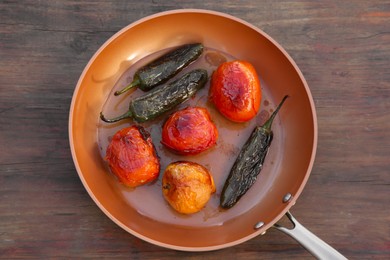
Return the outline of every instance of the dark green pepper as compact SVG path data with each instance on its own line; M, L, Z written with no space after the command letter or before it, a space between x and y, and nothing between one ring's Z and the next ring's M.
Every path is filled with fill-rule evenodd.
M112 119L106 119L102 113L100 113L100 118L107 123L113 123L127 118L131 118L136 121L141 123L155 118L163 113L172 109L192 96L207 83L208 76L207 71L203 69L197 69L191 71L174 81L161 87L157 88L146 94L130 101L128 112L122 115Z
M187 44L180 47L174 50L169 52L137 70L133 77L133 81L127 86L121 90L114 93L116 96L121 94L129 90L134 87L139 87L143 91L148 91L160 84L163 84L176 75L184 68L194 61L202 54L203 50L203 45L200 43L196 43L194 44Z
M266 156L273 138L273 133L271 129L273 120L284 102L288 96L285 96L277 108L263 126L257 126L252 133L242 148L232 168L223 188L220 199L220 206L223 208L230 208L234 206L242 196L246 193L256 180L263 166L264 160Z

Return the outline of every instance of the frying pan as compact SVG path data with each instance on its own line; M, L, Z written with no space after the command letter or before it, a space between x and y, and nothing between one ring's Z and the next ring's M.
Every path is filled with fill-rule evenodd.
M72 156L79 176L86 190L97 205L111 220L134 236L159 246L182 251L209 251L234 246L264 233L273 226L293 237L318 258L340 259L344 257L297 222L289 212L301 193L309 177L314 161L317 143L317 122L314 103L308 86L299 68L280 45L259 29L244 21L226 14L204 10L184 9L159 13L134 22L114 35L96 52L83 71L75 89L70 110L69 133ZM112 135L116 130L134 123L130 120L122 124L106 125L99 120L99 114L111 97L114 86L118 86L128 79L132 67L150 54L189 42L202 42L207 50L216 51L237 59L247 60L253 64L260 77L263 94L262 110L258 118L244 124L230 123L216 112L206 100L203 104L209 108L220 132L220 138L217 146L202 155L184 158L203 164L212 171L218 191L213 195L205 209L198 213L188 216L183 216L172 211L161 196L161 178L154 183L131 189L122 187L109 171L103 157L109 137L103 134ZM290 96L273 125L274 139L262 171L253 187L243 196L238 204L229 210L218 209L218 201L223 183L240 147L244 143L255 124L261 123L262 117L267 116L286 93ZM163 170L169 160L184 160L164 150L159 143L158 137L162 121L154 121L145 125L152 135L160 156ZM118 99L115 109L123 113L130 98L139 94L138 90ZM277 223L285 214L295 226L291 230ZM186 105L197 105L208 96L206 90Z

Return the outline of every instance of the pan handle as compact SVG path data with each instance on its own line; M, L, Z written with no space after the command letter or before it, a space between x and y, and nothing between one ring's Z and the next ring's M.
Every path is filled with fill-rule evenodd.
M325 242L319 238L307 229L302 225L294 218L290 212L287 212L286 215L291 222L294 226L291 230L278 224L273 225L275 228L292 237L305 248L314 256L318 259L347 259L341 254Z

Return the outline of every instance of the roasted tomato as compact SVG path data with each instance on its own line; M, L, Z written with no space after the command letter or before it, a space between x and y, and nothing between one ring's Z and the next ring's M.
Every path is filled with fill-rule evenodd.
M130 187L134 187L145 184L154 180L158 177L160 168L160 163L150 136L148 132L141 126L132 126L120 130L114 135L107 149L105 158L108 163L111 170L118 178L120 182Z
M218 132L216 127L212 121L208 112L205 108L197 107L190 107L177 111L170 116L165 123L162 130L162 144L176 152L183 155L189 154L193 155L202 152L216 144L216 141L218 137Z
M179 161L181 162L175 162L168 165L164 173L162 180L162 189L164 197L171 206L178 212L184 214L191 214L200 211L208 202L211 196L216 190L213 178L209 171L199 164L191 162Z
M222 115L231 120L237 122L245 122L251 120L259 111L261 99L261 90L259 78L253 66L249 62L239 60L222 63L212 75L209 95L211 101Z

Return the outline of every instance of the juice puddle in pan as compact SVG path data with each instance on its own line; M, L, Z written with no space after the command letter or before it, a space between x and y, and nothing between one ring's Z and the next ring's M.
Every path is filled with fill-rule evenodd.
M263 124L275 107L265 84L259 74L262 91L262 101L260 110L257 117L246 123L234 123L224 118L208 100L209 80L204 88L197 92L195 96L169 112L152 121L140 124L150 133L160 159L161 166L159 178L154 182L133 189L126 187L115 180L114 185L126 202L144 216L163 223L195 227L200 226L210 226L221 225L225 222L246 212L261 201L264 192L257 192L261 189L268 189L272 188L273 173L279 168L276 151L281 144L281 138L275 138L268 154L262 171L257 181L236 206L228 210L220 210L219 205L220 193L231 168L241 148L256 125ZM217 189L204 209L197 213L189 215L183 215L176 212L170 207L163 197L161 183L163 172L168 164L180 160L196 162L204 166L211 172ZM218 129L219 135L216 145L203 153L193 156L184 156L175 154L165 148L161 143L161 134L162 126L169 115L175 111L188 106L197 106L206 107ZM138 89L130 91L119 96L114 96L113 93L130 83L135 72L138 68L159 56L165 51L161 51L148 56L131 66L121 77L112 89L102 110L107 118L115 117L127 111L130 100L145 93ZM202 68L207 70L210 78L219 63L225 60L233 60L234 57L216 50L205 48L204 52L199 59L186 68L173 79L195 68ZM112 136L120 129L136 124L130 119L112 124L98 122L98 142L101 156L104 158L107 147ZM279 121L276 117L273 126L274 136L278 135L278 129L281 129Z

